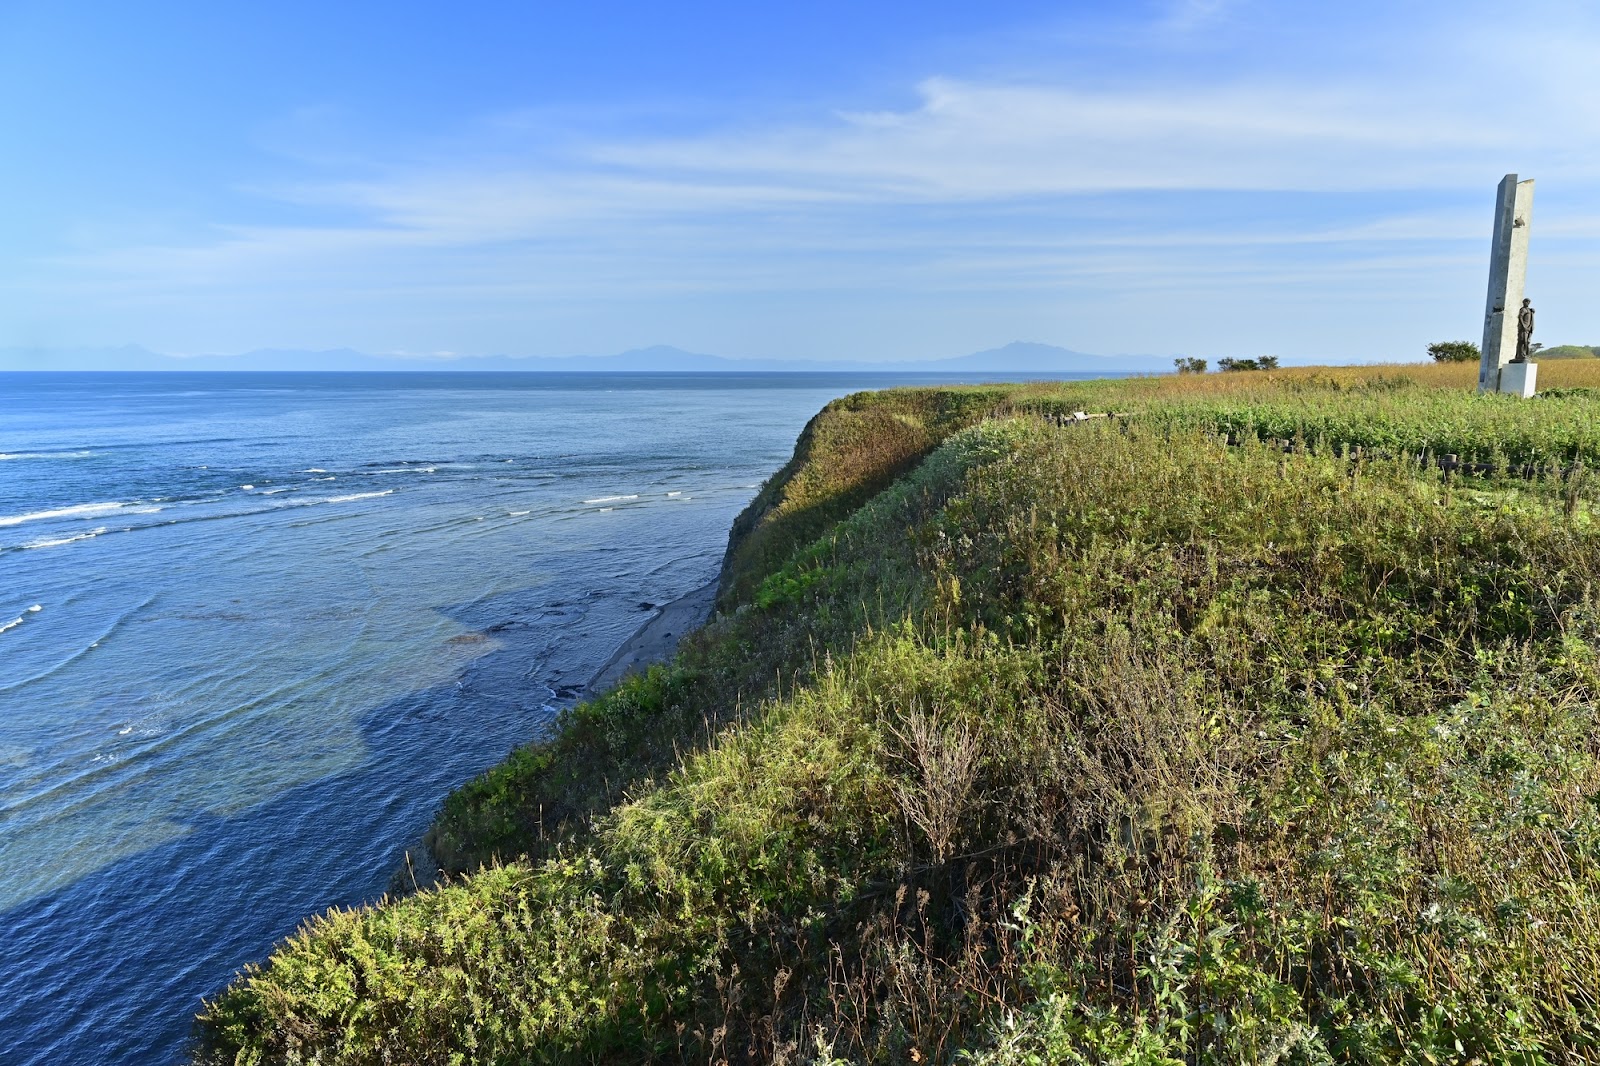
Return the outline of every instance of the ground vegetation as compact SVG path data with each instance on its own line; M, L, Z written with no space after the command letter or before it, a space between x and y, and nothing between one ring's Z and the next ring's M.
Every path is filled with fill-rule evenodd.
M556 730L458 791L442 809L433 840L453 879L445 886L315 918L206 1005L194 1055L206 1063L786 1062L791 1063L1561 1063L1600 1057L1600 481L1600 371L1576 361L1551 364L1540 398L1474 395L1473 368L1455 363L863 393L828 406L734 529L717 618L666 663L567 713Z

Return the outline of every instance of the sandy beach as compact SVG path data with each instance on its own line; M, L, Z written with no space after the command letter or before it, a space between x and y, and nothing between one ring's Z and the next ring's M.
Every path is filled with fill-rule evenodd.
M593 698L613 687L627 675L672 657L682 636L700 626L710 617L718 582L712 581L658 608L656 614L636 631L613 655L588 684L584 698Z

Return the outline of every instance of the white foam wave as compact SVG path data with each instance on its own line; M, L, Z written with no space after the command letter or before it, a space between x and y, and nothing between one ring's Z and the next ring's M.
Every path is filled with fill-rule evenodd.
M0 626L0 633L4 632L21 625L25 621L23 617L19 616L13 620Z
M682 495L682 491L671 491L666 493L666 497L677 497Z
M320 468L309 468L303 473L320 474L324 474L328 472Z
M0 517L0 527L10 527L33 521L57 518L76 518L105 514L127 508L129 504L118 502L82 504L13 516Z
M426 467L414 467L382 468L365 471L365 473L374 474L409 473L415 472L426 473L431 473L436 472L436 468L432 466Z
M528 510L524 510L522 511L509 511L507 515L515 517L526 516L532 512Z
M270 495L277 494L289 491L289 488L276 488L274 489L263 490L262 495Z
M386 496L392 493L393 489L376 492L362 493L357 493L329 498L323 502L330 503L339 503Z
M99 527L91 531L64 537L43 539L21 545L22 549L35 549L59 546L93 538L107 531L107 527Z
M128 722L115 732L117 736L134 736L145 738L161 736L169 730L166 720L160 715Z
M240 485L241 490L249 491L255 489L253 484Z
M42 611L42 605L34 604L27 608L26 613L36 613Z
M311 479L316 482L324 482L336 480L335 476L330 475L330 476Z
M87 457L94 453L86 450L67 452L35 452L13 453L0 453L0 461L35 459L53 459Z
M583 501L584 504L595 504L640 499L636 493L632 495L625 495L611 496L593 499L588 499Z
M615 509L611 507L604 507L599 509L599 513L609 513L614 511Z

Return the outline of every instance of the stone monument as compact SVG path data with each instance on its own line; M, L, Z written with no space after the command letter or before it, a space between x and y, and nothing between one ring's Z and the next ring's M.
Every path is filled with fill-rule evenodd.
M1534 393L1538 365L1526 360L1533 317L1531 306L1524 296L1534 179L1519 181L1516 174L1507 174L1498 187L1491 253L1489 280L1478 387L1479 392L1510 392L1527 397ZM1526 315L1526 336L1520 336Z

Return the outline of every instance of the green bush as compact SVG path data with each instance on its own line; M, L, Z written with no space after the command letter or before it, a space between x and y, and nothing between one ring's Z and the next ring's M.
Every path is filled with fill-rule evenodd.
M1279 368L1279 362L1276 356L1264 356L1257 358L1226 358L1220 359L1218 364L1220 369L1225 372L1265 370L1273 370Z
M1477 345L1469 341L1449 341L1430 344L1427 349L1428 355L1436 362L1475 362L1481 359L1481 350Z

